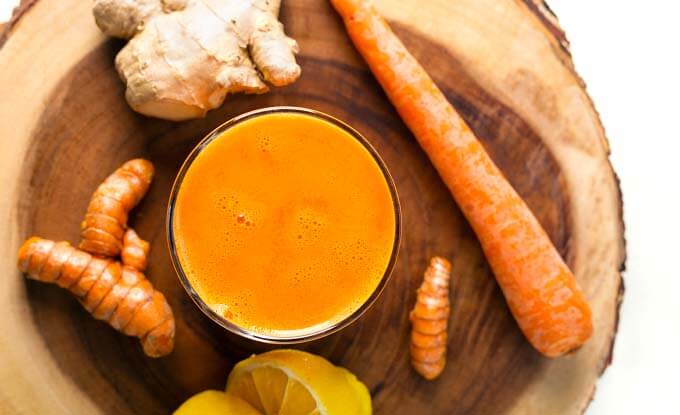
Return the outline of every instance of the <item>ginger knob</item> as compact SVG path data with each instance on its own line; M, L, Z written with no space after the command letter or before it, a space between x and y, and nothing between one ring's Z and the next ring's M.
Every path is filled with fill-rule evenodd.
M284 86L293 82L300 76L301 70L295 59L298 49L296 41L286 35L278 16L281 0L94 0L93 11L95 22L105 34L130 40L115 58L116 69L126 86L125 97L132 109L145 115L177 121L203 117L207 111L221 106L228 94L240 92L249 93L265 93L268 89L268 83L274 86Z

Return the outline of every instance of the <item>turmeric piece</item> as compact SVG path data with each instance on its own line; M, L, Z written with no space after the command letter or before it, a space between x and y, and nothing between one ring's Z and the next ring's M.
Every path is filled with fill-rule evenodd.
M124 232L123 245L121 253L122 264L130 266L140 271L144 271L147 266L147 259L150 248L150 246L148 242L141 239L133 228L129 228Z
M85 217L81 224L81 241L78 247L82 250L95 255L110 257L118 256L122 251L124 234L127 226L128 213L142 198L146 193L150 185L154 171L153 165L149 161L142 159L134 159L125 163L106 179L95 191L89 203Z
M410 348L411 363L414 369L427 380L432 380L439 376L445 367L446 361L447 333L448 319L450 314L449 287L451 264L447 260L440 257L433 257L424 275L424 279L417 291L417 299L414 307L410 314L412 325Z
M96 318L105 321L118 330L128 335L139 337L145 353L152 358L167 355L172 351L174 344L175 324L173 314L163 294L155 290L143 274L136 269L111 259L99 258L73 247L67 242L57 242L32 236L19 249L18 260L19 269L33 279L56 284L67 289L76 296L86 310Z
M81 227L82 240L78 249L64 241L58 242L33 236L24 242L18 253L18 268L32 279L55 284L70 291L95 318L105 321L117 330L140 339L145 354L151 357L159 357L169 354L174 347L175 323L173 313L164 296L154 288L142 272L148 264L149 243L141 239L133 229L127 227L128 212L138 203L148 190L154 171L151 162L141 159L135 159L125 163L104 181L93 194ZM120 253L121 261L114 259Z

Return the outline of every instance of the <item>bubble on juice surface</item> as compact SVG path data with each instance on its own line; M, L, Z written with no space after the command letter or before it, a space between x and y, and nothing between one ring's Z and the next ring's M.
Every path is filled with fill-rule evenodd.
M237 224L246 227L250 227L255 226L255 222L256 214L254 210L237 209L233 215L234 218Z
M210 307L216 314L221 316L230 321L233 317L233 313L229 306L225 304L219 303L213 303L215 304L210 304Z
M323 231L328 222L326 215L322 212L306 206L305 208L297 209L292 218L294 222L290 223L289 236L293 241L303 246L307 246L314 243L323 237Z
M264 153L271 152L272 148L272 141L270 137L266 135L262 135L258 137L258 144L260 151Z
M214 200L217 207L221 210L227 212L233 211L237 209L239 205L239 200L235 195L222 193L223 194L217 194L214 196Z

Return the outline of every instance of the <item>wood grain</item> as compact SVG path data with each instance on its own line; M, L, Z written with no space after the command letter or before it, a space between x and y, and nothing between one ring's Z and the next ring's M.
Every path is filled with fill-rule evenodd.
M596 334L587 345L569 357L546 360L528 345L513 321L474 236L440 179L349 43L337 17L325 0L286 0L281 14L289 32L301 43L303 76L296 84L263 96L235 96L205 119L179 124L145 118L130 111L123 98L123 87L113 68L113 57L123 43L103 39L95 27L86 2L74 0L41 0L26 13L0 52L0 95L11 98L0 101L0 134L11 143L0 156L0 182L9 193L0 203L0 212L9 234L0 244L0 268L8 278L2 280L0 351L2 355L0 413L72 413L167 414L192 393L208 388L223 388L230 366L248 354L267 349L229 335L202 315L181 288L169 262L163 225L169 188L182 160L205 133L237 113L272 105L301 105L327 112L352 124L373 143L394 175L403 208L403 243L392 280L374 307L357 323L331 337L302 346L354 371L371 389L376 414L473 414L581 413L610 358L622 292L620 269L625 259L619 188L608 160L608 147L600 121L573 67L562 31L540 2L482 0L378 2L396 30L471 125L503 172L526 200L578 277L594 309ZM158 360L146 359L135 341L90 318L75 300L57 288L25 280L15 269L14 256L22 239L32 234L77 242L78 226L92 191L121 161L138 156L147 157L157 166L157 176L147 197L131 216L132 224L152 245L148 277L168 298L178 319L177 347L171 356ZM435 382L426 382L413 373L408 364L408 312L427 261L431 255L445 255L454 262L447 371Z

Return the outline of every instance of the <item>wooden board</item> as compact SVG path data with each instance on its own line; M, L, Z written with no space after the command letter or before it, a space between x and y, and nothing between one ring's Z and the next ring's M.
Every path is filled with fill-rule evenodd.
M182 160L204 133L233 116L252 109L274 105L299 105L322 110L352 124L374 144L393 173L403 206L403 242L393 278L377 304L358 322L334 336L302 346L354 371L371 389L376 414L578 414L588 405L598 377L610 362L623 288L620 273L625 256L619 187L608 159L608 145L596 111L572 65L565 37L543 3L537 0L427 0L377 1L380 9L467 120L506 175L535 212L583 286L595 313L595 335L584 348L566 358L544 359L527 344L510 315L476 239L436 173L351 46L339 20L325 0L285 0L282 14L288 33L300 41L303 76L296 84L263 96L235 96L205 119L179 124L144 118L128 109L112 60L123 43L105 39L94 25L89 2L80 0L27 1L20 18L15 18L0 54L0 183L5 192L0 201L0 216L5 235L0 242L0 361L0 413L101 414L167 414L189 395L207 388L222 388L231 365L251 353L267 349L230 336L202 315L185 294L170 266L163 227L168 190ZM178 319L176 351L160 361L145 358L137 342L90 318L75 300L57 288L26 280L16 270L15 257L20 241L33 234L75 242L89 196L98 183L125 159L146 156L156 164L158 174L149 194L131 218L140 235L152 241L150 280L167 295ZM415 376L408 363L408 313L428 257L436 254L453 258L454 270L448 363L444 375L433 383Z

